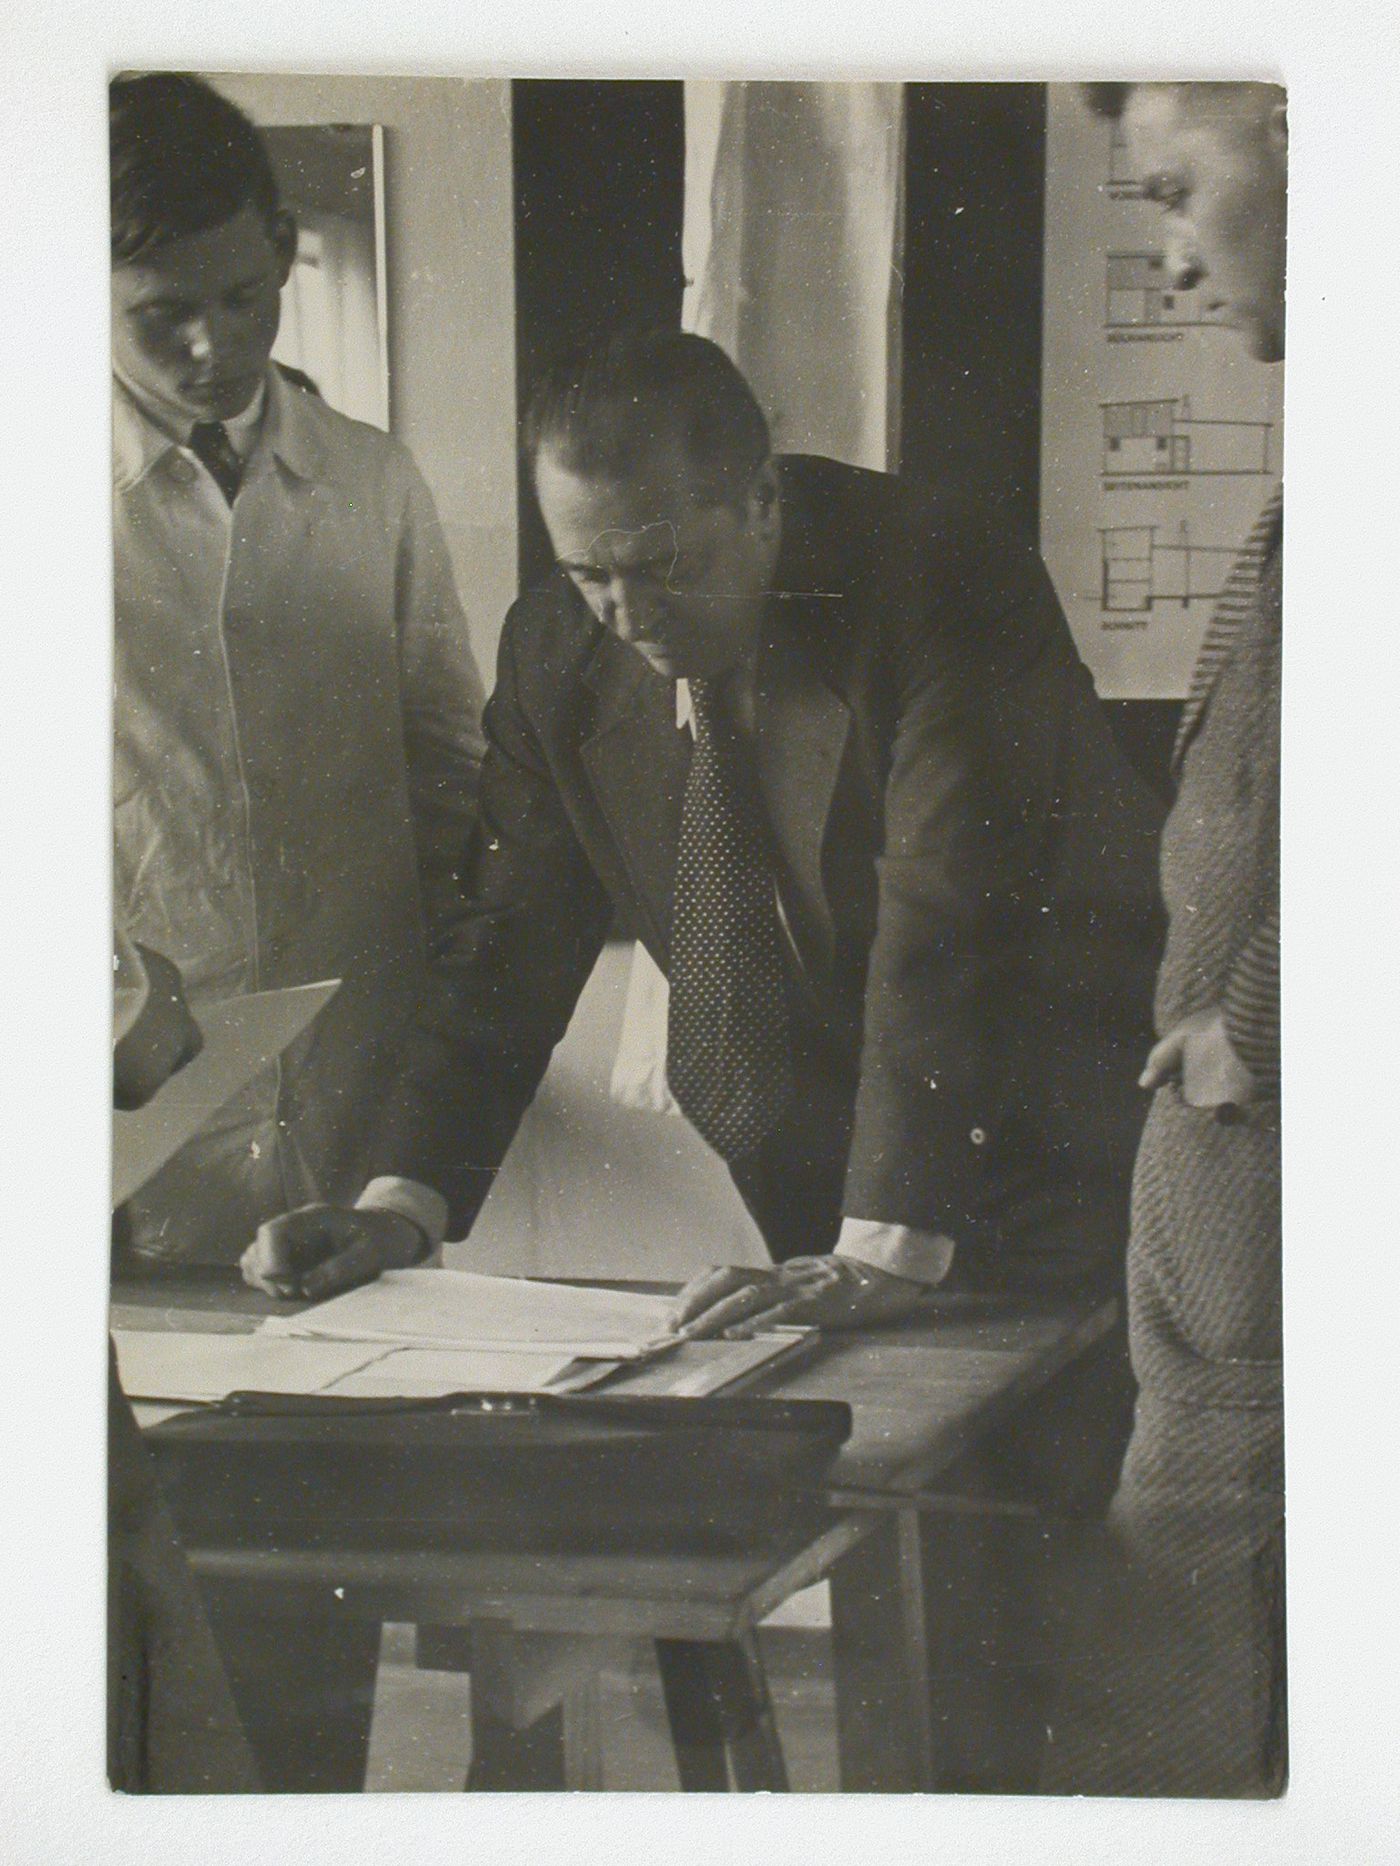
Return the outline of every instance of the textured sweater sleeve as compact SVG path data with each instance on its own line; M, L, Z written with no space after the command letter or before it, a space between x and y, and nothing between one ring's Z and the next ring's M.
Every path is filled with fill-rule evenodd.
M1280 1077L1279 948L1279 916L1276 904L1260 923L1240 953L1227 978L1222 1003L1226 1031L1233 1048L1263 1090L1276 1093Z

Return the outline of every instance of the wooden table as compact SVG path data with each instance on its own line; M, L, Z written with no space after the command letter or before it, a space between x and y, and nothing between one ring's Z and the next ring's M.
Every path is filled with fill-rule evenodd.
M474 1764L469 1786L600 1786L587 1712L602 1640L643 1635L656 1643L683 1787L784 1787L786 1783L754 1636L758 1623L792 1594L825 1577L831 1582L838 1749L843 1790L928 1790L938 1779L930 1706L922 1521L930 1511L959 1505L938 1493L939 1476L1114 1327L1116 1304L1090 1301L1034 1309L951 1295L933 1299L926 1318L877 1332L830 1338L812 1360L751 1390L788 1398L842 1399L853 1406L853 1433L829 1474L830 1517L785 1545L735 1554L579 1554L359 1548L268 1551L209 1546L189 1550L196 1570L222 1612L287 1626L375 1626L388 1619L454 1630L473 1674ZM113 1326L250 1330L273 1305L207 1271L113 1290Z

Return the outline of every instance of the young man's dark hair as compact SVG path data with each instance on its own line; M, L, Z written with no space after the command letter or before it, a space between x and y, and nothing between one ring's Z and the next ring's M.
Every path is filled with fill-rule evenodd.
M624 480L657 445L675 440L694 469L694 489L704 503L740 505L754 472L770 455L770 437L765 417L743 376L719 345L697 335L670 330L622 331L601 345L571 352L554 365L533 391L524 424L523 451L532 471L545 448L565 470L589 479Z
M245 114L205 82L186 74L160 73L116 78L109 88L109 117L111 180L111 263L129 264L165 243L224 224L251 203L273 230L280 212L279 191L263 141Z

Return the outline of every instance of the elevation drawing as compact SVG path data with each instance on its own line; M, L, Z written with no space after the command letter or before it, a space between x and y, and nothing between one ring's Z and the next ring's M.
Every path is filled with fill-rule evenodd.
M1101 404L1103 432L1102 472L1105 478L1269 474L1272 421L1204 418L1194 415L1189 395L1172 398L1135 399Z
M1142 198L1142 183L1134 172L1126 137L1121 120L1114 120L1108 125L1107 180L1110 191L1115 198L1126 199Z
M1220 312L1209 309L1198 286L1182 288L1174 283L1162 251L1111 251L1106 255L1105 326L1110 330L1187 328L1220 323Z

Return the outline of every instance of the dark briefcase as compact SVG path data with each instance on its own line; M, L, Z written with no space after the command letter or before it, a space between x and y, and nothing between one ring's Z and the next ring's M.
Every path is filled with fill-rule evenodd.
M851 1430L851 1408L840 1402L746 1398L693 1399L615 1395L459 1395L419 1402L235 1394L222 1404L177 1415L145 1433L180 1532L192 1546L533 1548L572 1551L723 1550L781 1541L826 1519L822 1478Z

